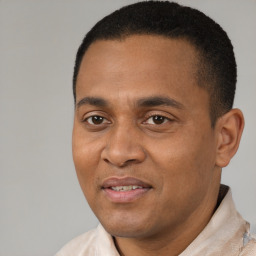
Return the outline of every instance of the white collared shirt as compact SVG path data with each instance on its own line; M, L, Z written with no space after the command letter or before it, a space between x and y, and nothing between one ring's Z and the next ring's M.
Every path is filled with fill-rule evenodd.
M236 210L232 197L230 188L207 225L199 235L195 239L179 256L256 256L256 239L250 235L249 228L249 223L246 222ZM106 232L100 224L97 228L79 236L72 240L59 251L55 256L120 256L115 246L112 236Z

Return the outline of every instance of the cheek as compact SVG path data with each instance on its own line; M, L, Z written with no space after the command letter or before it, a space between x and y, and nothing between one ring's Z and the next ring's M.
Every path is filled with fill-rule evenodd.
M98 156L100 152L99 146L99 140L93 136L91 135L89 136L82 125L77 122L79 121L75 121L74 128L73 127L72 146L72 150L74 163L76 168L79 172L83 172L87 171L91 169L90 166L95 165L98 161Z
M155 147L151 151L151 156L156 166L160 167L163 180L171 184L164 188L169 191L180 190L186 190L190 188L201 186L200 184L209 182L214 166L215 161L214 142L213 137L208 133L204 133L199 129L195 129L194 131L186 132L182 131L178 134L172 135L166 140L154 143Z
M74 128L73 135L72 145L73 159L78 179L81 187L86 197L93 193L93 190L95 186L95 179L96 173L95 171L97 168L99 160L99 153L98 146L96 143L88 141L88 139L86 139L86 135L79 131Z
M175 139L173 138L168 141L166 139L165 143L161 142L154 148L154 152L151 151L152 158L163 183L158 192L162 200L157 207L167 214L163 214L167 216L171 214L177 218L182 218L187 216L201 203L211 184L213 177L214 159L213 155L214 155L212 140L195 132L192 136L179 136ZM166 209L172 209L171 213ZM185 214L180 215L181 211Z

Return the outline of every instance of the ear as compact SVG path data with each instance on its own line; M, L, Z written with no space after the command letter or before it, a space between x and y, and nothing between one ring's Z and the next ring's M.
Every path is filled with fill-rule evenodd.
M233 109L218 119L217 124L216 122L217 141L216 164L219 167L224 167L228 165L231 159L235 154L236 153L239 146L240 141L244 126L244 118L242 112L238 109Z

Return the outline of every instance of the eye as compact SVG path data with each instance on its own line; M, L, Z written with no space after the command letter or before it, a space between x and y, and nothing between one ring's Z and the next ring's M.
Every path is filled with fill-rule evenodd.
M165 123L171 120L166 117L159 115L154 115L147 119L146 123L153 125L160 125Z
M85 119L85 121L92 125L100 125L105 123L109 123L106 118L103 118L105 117L94 115L96 116L91 116Z

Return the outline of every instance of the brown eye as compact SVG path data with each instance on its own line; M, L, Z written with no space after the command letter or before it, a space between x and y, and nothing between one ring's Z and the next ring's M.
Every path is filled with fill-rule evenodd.
M106 120L104 117L98 116L92 116L86 119L86 120L89 124L94 125L99 125L107 121Z
M162 116L153 116L152 119L155 124L161 124L165 122L166 120L166 118Z
M159 115L153 115L155 116L151 116L150 119L149 117L146 123L153 125L160 125L168 121L169 119L163 116Z

